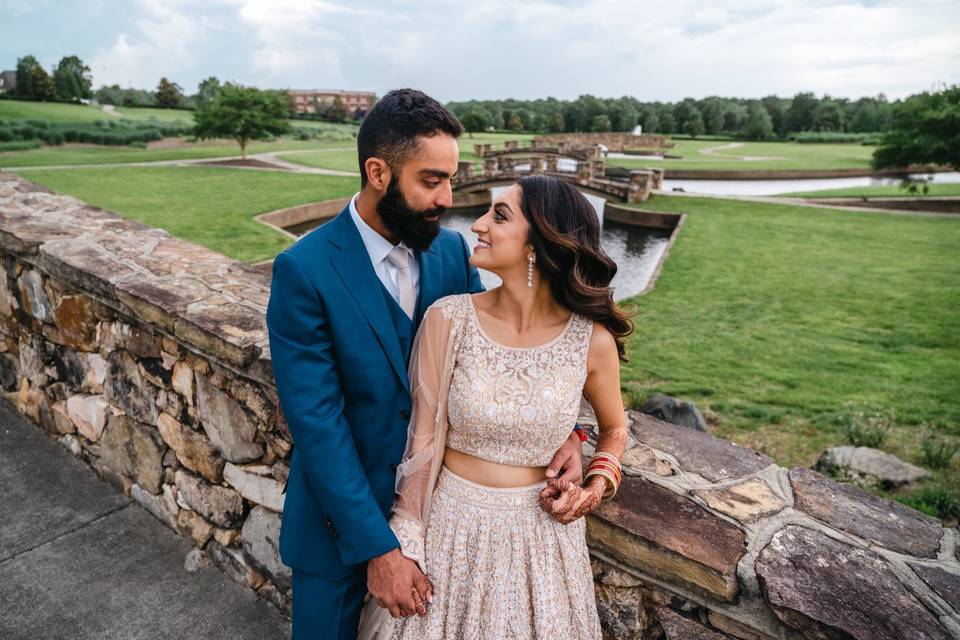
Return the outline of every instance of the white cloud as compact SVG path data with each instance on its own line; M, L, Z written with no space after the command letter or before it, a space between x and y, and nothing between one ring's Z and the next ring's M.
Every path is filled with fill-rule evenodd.
M472 3L450 0L414 4L397 0L216 0L200 3L181 0L139 0L133 27L117 32L110 45L91 55L96 84L117 82L151 89L164 74L190 89L207 74L263 87L319 87L385 90L400 86L417 86L441 99L571 97L586 93L603 96L633 95L646 100L669 100L710 95L760 96L774 93L786 96L802 91L853 97L883 92L894 98L930 88L937 82L960 83L960 4L956 0L874 1L720 0L708 5L694 0L650 0L641 3L623 0L486 0Z

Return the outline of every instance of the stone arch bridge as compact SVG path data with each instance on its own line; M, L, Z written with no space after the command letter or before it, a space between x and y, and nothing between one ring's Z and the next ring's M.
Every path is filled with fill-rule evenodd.
M508 185L527 175L539 174L555 176L575 185L582 190L609 199L627 203L646 202L652 190L662 188L663 169L643 169L633 170L607 166L599 145L587 147L561 143L551 147L536 139L522 147L517 141L507 141L503 148L494 149L490 144L475 144L475 152L482 160L482 164L467 161L459 163L458 172L453 181L454 206L473 207L489 201L489 188Z

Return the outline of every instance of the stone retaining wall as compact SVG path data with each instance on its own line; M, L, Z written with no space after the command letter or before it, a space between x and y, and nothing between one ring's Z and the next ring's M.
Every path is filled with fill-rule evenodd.
M535 137L538 144L549 145L564 143L580 146L591 146L601 144L607 147L609 151L620 152L629 149L665 149L675 146L668 136L656 134L643 134L637 135L627 132L599 132L595 133L572 133L552 134Z
M45 431L175 531L191 539L217 567L287 612L290 604L290 572L280 563L276 548L290 445L277 404L264 319L270 276L201 247L46 190L9 174L0 173L0 380L5 398ZM588 518L588 536L594 558L597 597L607 638L656 638L663 629L668 638L960 638L960 560L956 530L944 530L937 520L803 469L784 470L762 455L705 434L631 412L625 481L617 498Z

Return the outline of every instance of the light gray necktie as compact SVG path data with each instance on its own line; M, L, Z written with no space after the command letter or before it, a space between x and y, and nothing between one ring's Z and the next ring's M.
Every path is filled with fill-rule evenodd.
M403 247L397 244L385 258L398 270L397 282L399 293L399 304L409 318L413 318L414 309L416 300L410 269L410 253Z

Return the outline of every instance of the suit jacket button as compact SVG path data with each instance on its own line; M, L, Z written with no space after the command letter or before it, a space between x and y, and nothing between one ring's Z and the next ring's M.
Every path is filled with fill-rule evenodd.
M408 420L410 417L410 412L405 409L400 411L400 418L403 420Z

